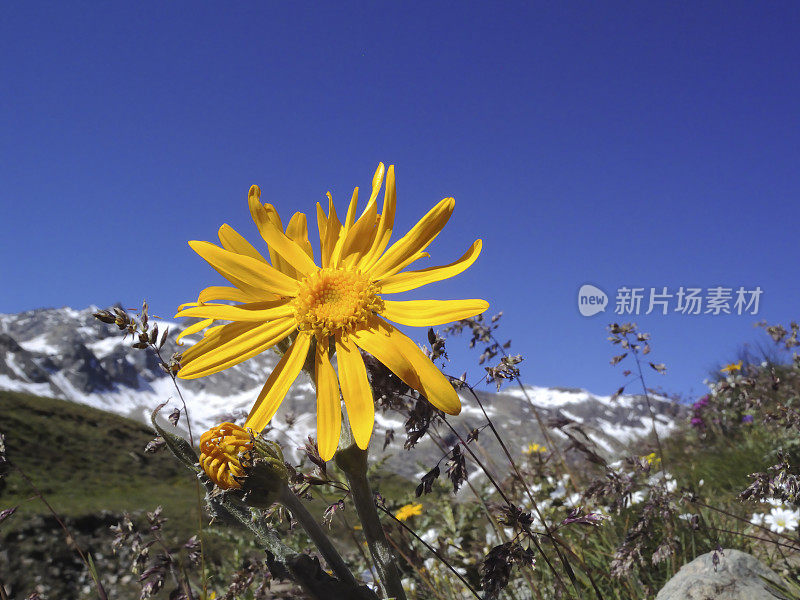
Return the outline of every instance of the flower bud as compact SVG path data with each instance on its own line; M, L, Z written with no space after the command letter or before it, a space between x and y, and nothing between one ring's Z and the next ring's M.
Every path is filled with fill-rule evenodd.
M208 431L202 434L200 441L200 464L205 472L216 485L223 489L241 488L239 480L245 475L241 462L242 454L253 449L253 444L250 434L242 428L234 424L226 422L213 427Z
M200 443L200 464L207 475L219 488L227 490L240 490L243 494L241 498L246 504L256 507L267 507L277 500L288 484L289 474L280 447L277 443L254 436L251 431L227 422L216 426L202 435Z

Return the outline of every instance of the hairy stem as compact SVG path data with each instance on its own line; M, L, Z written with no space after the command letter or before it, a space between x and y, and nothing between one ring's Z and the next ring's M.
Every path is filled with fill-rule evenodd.
M340 555L311 513L305 507L288 486L282 489L278 501L286 507L307 533L329 566L341 581L351 584L354 588L358 587L356 580Z
M396 600L407 600L402 585L399 570L392 550L387 540L378 514L373 495L367 476L367 451L359 449L354 443L345 448L340 448L335 455L336 464L345 474L362 528L385 595Z

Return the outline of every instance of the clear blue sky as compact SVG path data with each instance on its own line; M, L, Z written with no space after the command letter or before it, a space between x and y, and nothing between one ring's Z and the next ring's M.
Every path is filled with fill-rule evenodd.
M218 277L185 243L190 239L212 240L223 221L256 241L246 204L247 189L255 182L286 218L296 210L310 211L328 189L343 208L355 184L367 188L378 160L397 165L399 229L409 226L443 196L456 197L456 214L432 248L432 264L450 263L478 236L485 240L479 263L456 279L420 290L416 298L484 297L505 314L503 330L527 359L522 373L530 384L584 386L597 393L611 393L621 381L621 368L612 368L604 325L622 318L608 311L587 319L577 311L577 289L589 281L611 294L620 286L762 287L759 316L628 316L654 335L654 360L668 364L668 376L649 379L669 390L698 395L708 369L733 356L739 344L759 339L752 325L757 319L785 322L798 317L798 200L800 189L800 4L794 2L360 3L48 3L6 3L0 16L0 233L2 237L0 313L46 306L137 305L144 297L164 317ZM454 352L454 373L464 369L467 352Z

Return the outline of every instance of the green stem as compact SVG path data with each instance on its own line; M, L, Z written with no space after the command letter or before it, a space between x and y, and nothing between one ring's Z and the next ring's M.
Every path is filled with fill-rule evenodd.
M406 600L397 563L380 521L372 491L367 478L367 451L359 449L354 443L347 447L339 449L335 456L336 464L345 473L358 516L384 592L387 597L397 600Z
M286 486L280 491L278 501L290 511L295 520L297 520L309 536L331 569L341 581L351 584L354 588L358 588L358 584L348 567L323 530L312 515L303 505L300 499Z

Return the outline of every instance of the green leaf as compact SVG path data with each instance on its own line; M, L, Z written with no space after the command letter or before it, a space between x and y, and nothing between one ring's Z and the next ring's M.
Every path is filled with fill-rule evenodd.
M165 440L166 444L172 453L188 468L196 473L201 473L202 469L199 466L199 458L194 449L188 441L181 437L167 431L159 425L156 418L159 412L167 403L165 402L156 407L151 416L151 421L160 436Z

